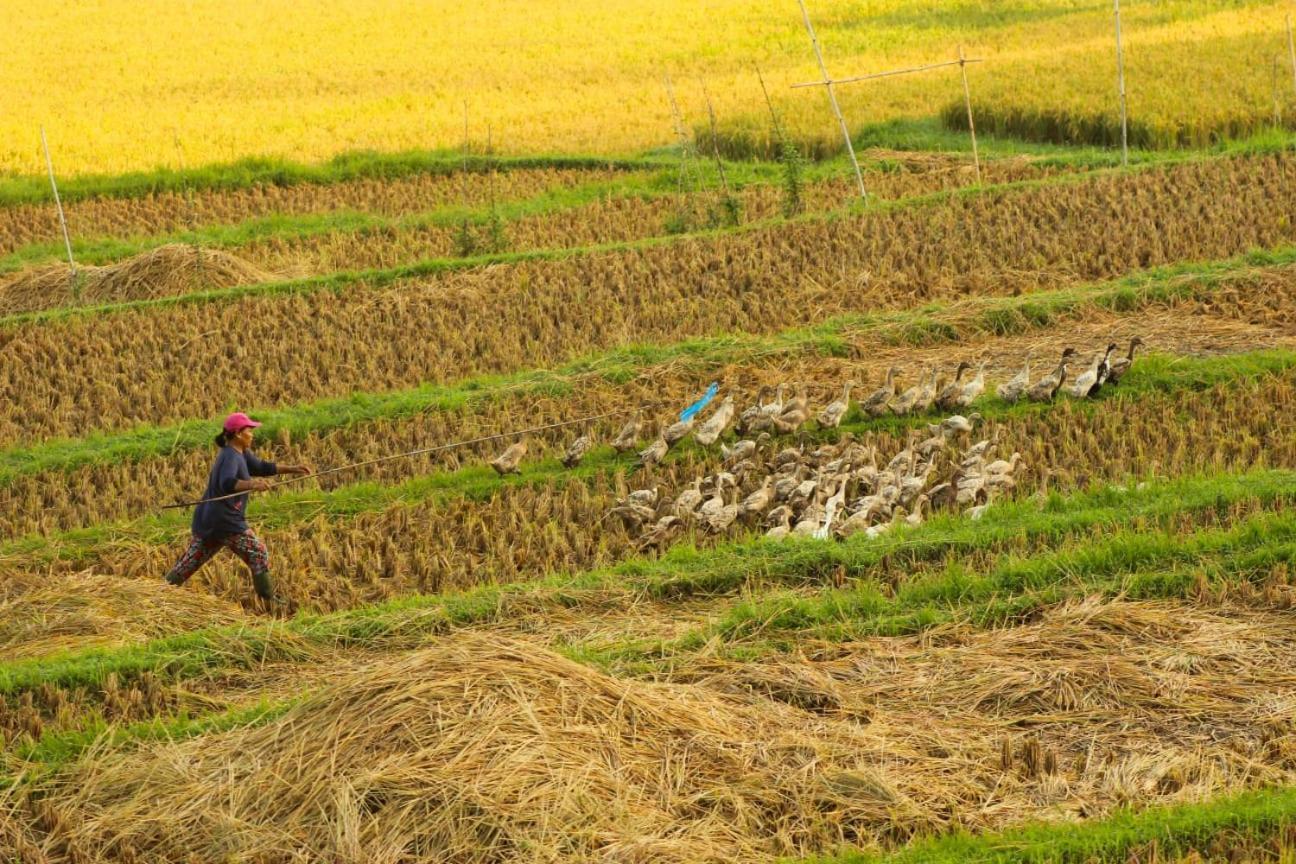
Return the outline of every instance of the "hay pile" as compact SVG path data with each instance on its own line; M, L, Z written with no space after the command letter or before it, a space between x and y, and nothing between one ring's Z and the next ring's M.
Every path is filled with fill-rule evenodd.
M238 606L194 590L178 590L157 580L126 579L87 571L83 573L53 576L39 573L7 573L0 591L0 661L49 655L59 651L131 642L207 627L236 623L247 618Z
M258 283L272 279L271 274L238 257L225 252L180 244L169 244L107 266L80 266L75 286L66 264L52 264L21 271L0 281L0 315L75 305L105 303L144 299Z
M731 861L803 853L852 837L850 826L888 827L894 819L916 826L922 820L886 773L874 769L878 755L850 727L821 723L766 700L720 696L699 688L618 680L544 650L490 635L462 636L345 678L272 724L134 752L87 758L46 797L46 825L59 825L57 844L73 851L68 857L280 861L391 862L425 860L464 862L563 861Z

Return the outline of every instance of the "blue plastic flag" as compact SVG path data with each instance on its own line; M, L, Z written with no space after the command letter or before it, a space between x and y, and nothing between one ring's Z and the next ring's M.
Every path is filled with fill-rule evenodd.
M717 393L719 388L718 382L712 382L707 390L700 399L682 411L680 415L680 420L685 421L689 420L710 403Z

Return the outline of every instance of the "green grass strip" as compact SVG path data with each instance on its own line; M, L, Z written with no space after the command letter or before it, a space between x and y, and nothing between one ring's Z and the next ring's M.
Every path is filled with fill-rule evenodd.
M500 478L485 464L428 473L394 484L366 481L348 484L329 491L305 490L279 492L258 502L256 520L259 528L279 528L323 515L339 519L392 506L444 501L452 497L483 501L508 484L534 486L584 481L604 472L624 474L634 472L637 462L632 454L620 455L607 446L592 451L577 469L565 469L555 457L529 462L523 474ZM1296 368L1296 350L1273 350L1206 358L1181 358L1147 354L1116 388L1109 388L1098 397L1077 404L1080 411L1119 410L1120 404L1134 404L1156 394L1185 390L1196 391L1254 380L1266 375L1287 373ZM127 522L107 523L50 534L33 535L0 543L0 560L34 567L58 561L87 564L93 561L99 549L122 544L165 544L184 533L192 514L188 509L162 510ZM810 433L815 440L837 440L842 434L887 431L897 434L930 421L928 416L867 418L854 409L839 428ZM1058 403L1006 405L995 396L983 396L973 407L988 421L1037 416L1056 410ZM699 452L693 442L686 442L672 457Z
M848 852L838 855L800 859L801 864L1004 864L1123 864L1136 860L1170 860L1194 850L1207 850L1217 838L1228 837L1238 845L1265 843L1296 824L1296 787L1258 789L1214 797L1207 801L1140 809L1122 807L1102 818L1076 822L1035 823L998 832L973 835L965 832L915 841L894 852ZM1155 845L1157 857L1133 857Z
M228 224L213 224L201 228L153 235L85 237L73 240L73 252L78 264L100 265L127 258L167 244L194 244L207 248L233 249L269 239L300 240L338 232L362 236L391 231L413 231L426 228L454 228L465 222L476 225L486 224L493 215L506 222L572 210L595 203L607 197L651 199L671 194L673 177L663 172L628 172L617 179L546 190L526 198L502 200L494 208L446 205L427 211L394 217L350 210L303 214L279 214ZM0 257L0 275L38 264L65 261L66 250L60 241L28 244Z
M729 363L776 353L840 355L847 351L846 336L870 335L894 344L931 345L981 334L1007 335L1045 327L1092 306L1127 313L1150 304L1197 296L1263 267L1287 266L1296 263L1296 245L1271 251L1259 251L1227 260L1157 268L1117 280L1017 297L987 298L891 313L838 316L816 327L791 329L766 337L736 335L711 337L664 345L629 346L587 356L553 370L533 370L504 375L480 376L449 384L431 384L383 393L366 393L283 408L251 411L265 424L263 432L270 437L284 430L296 438L362 423L405 418L429 411L456 411L487 400L532 395L556 395L569 392L575 378L596 373L613 382L623 382L654 366L680 360L699 363ZM124 432L101 433L74 439L53 439L34 446L0 450L0 487L22 476L57 470L69 471L88 464L131 461L209 446L216 419L204 419L163 426L141 425Z
M1296 474L1283 470L1176 480L1122 493L1110 489L1051 498L1042 508L1028 501L997 505L979 522L936 519L914 530L869 541L861 536L843 543L771 543L759 537L706 550L677 547L658 560L636 559L608 568L577 574L557 574L530 583L482 586L462 592L407 597L378 605L322 615L302 615L290 620L195 631L131 646L98 648L0 664L0 694L13 694L48 684L69 687L100 685L111 672L126 680L150 670L172 679L192 678L216 668L253 666L269 660L306 660L321 646L408 647L450 628L484 624L508 615L517 603L575 605L584 597L622 590L660 597L733 593L749 582L820 583L840 566L859 573L888 560L892 565L938 559L950 550L976 551L1026 539L1062 538L1100 523L1116 526L1183 513L1225 512L1238 501L1257 501L1267 506L1291 501L1296 492Z

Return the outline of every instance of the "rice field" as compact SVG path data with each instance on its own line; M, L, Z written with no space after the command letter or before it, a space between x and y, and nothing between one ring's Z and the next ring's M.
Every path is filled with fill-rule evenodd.
M815 112L780 89L804 70L796 18L738 3L708 10L748 22L702 61L720 123L713 151L688 73L674 80L698 158L666 148L672 130L636 77L659 44L602 42L582 62L620 58L605 82L546 102L546 83L579 70L564 60L534 80L525 140L507 101L470 104L470 153L393 151L454 145L463 115L406 126L397 108L463 99L452 76L436 96L411 94L444 60L414 74L408 46L439 31L410 9L409 34L390 32L368 3L338 13L359 28L348 37L297 30L312 45L289 68L250 57L241 78L205 83L178 120L189 171L124 172L167 162L120 80L95 142L60 150L78 277L69 274L58 221L30 177L0 177L0 716L0 860L29 862L294 861L627 862L1283 862L1296 850L1296 570L1296 140L1280 129L1252 138L1272 107L1251 71L1283 9L1272 3L1128 4L1130 83L1138 82L1135 164L1076 143L1110 144L1105 9L1051 1L903 6L886 1L867 10L811 6L832 63L916 62L947 36L989 60L972 74L985 143L979 179L940 79L903 79L872 97L860 130L867 203ZM277 603L258 598L243 562L223 552L178 588L162 580L185 546L221 419L234 410L262 421L253 447L262 458L316 469L251 496L247 518L267 547ZM213 12L161 10L157 29L123 42L122 55L157 59L156 108L194 84L192 58L155 58L156 32L183 45ZM774 104L807 157L791 180L736 64L766 50ZM15 25L54 58L103 24L67 9ZM14 132L37 103L25 96L0 123L0 169L32 174ZM697 10L668 10L671 57L696 57ZM361 34L389 49L380 86L342 46ZM216 97L243 107L216 124L188 125ZM272 6L234 6L251 26L282 28ZM508 39L508 9L463 41ZM470 87L520 75L529 47ZM553 39L569 32L580 3L543 24ZM283 122L266 123L261 95L274 82ZM134 147L105 148L126 122L141 128ZM227 26L209 47L215 57L243 43ZM680 416L714 382L719 392L692 421ZM334 117L328 141L296 123ZM1231 62L1235 81L1191 82ZM589 40L617 16L587 14ZM475 112L497 124L489 153ZM381 152L317 161L381 142ZM14 79L42 82L57 63ZM845 95L852 122L867 100Z

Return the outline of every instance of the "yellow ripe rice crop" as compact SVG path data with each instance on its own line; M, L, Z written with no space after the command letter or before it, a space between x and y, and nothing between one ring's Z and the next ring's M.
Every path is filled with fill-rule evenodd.
M674 143L662 72L672 72L687 123L705 117L699 81L704 76L721 118L763 119L766 109L752 66L760 64L787 123L799 136L833 140L833 122L820 92L786 88L818 74L796 6L743 0L613 4L585 1L483 5L459 0L431 5L410 0L366 0L345 4L313 0L239 0L213 5L173 4L150 8L145 23L136 3L107 0L90 6L6 4L0 40L0 80L5 80L6 104L0 119L0 173L40 174L39 128L44 123L62 173L115 172L169 165L208 163L271 153L315 162L343 151L456 147L464 138L464 102L468 103L469 135L480 148L488 134L502 151L622 153ZM992 3L821 0L809 4L832 72L841 76L953 58L959 43L988 62L971 73L978 100L1092 115L1116 113L1110 7L1063 0L1002 0ZM1271 60L1282 49L1283 2L1166 1L1127 4L1125 26L1132 111L1157 126L1268 123L1271 112ZM957 74L947 71L840 88L844 109L855 127L902 117L932 115L959 96Z

